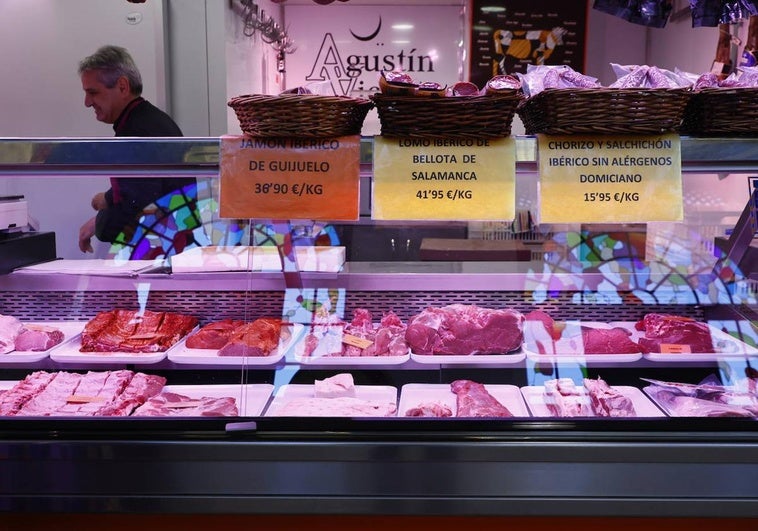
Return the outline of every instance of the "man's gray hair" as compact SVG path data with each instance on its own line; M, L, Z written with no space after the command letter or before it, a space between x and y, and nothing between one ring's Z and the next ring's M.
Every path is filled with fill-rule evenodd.
M78 68L79 76L86 71L96 71L97 79L108 88L114 87L118 79L123 75L129 82L132 94L139 96L142 92L143 87L140 73L132 57L125 48L113 45L106 45L101 47L93 54L80 61Z

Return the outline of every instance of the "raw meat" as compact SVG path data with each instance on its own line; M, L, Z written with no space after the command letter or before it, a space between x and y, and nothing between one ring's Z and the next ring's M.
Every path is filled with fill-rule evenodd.
M159 394L165 385L166 381L164 377L153 375L149 375L142 373L135 373L123 391L112 400L96 411L94 415L103 416L128 416L137 408L153 396Z
M270 356L277 348L281 342L286 342L292 333L287 323L283 323L281 319L273 318L260 318L250 323L244 324L233 331L228 342L217 352L221 356Z
M436 402L428 402L426 403L422 403L415 407L408 409L405 413L405 417L452 417L453 414L451 409L446 405Z
M543 398L546 406L553 416L562 417L578 417L593 416L593 412L590 406L590 401L584 392L583 388L577 387L571 378L559 378L551 380L545 382Z
M456 396L456 404L457 406L456 417L513 417L512 413L488 392L483 384L469 380L456 380L451 383L451 390Z
M305 338L302 347L302 357L337 357L404 356L409 353L409 347L405 337L406 327L395 313L390 311L385 313L378 324L374 324L371 312L365 309L355 309L353 319L349 324L343 323L314 324L310 332ZM347 344L347 335L372 342L364 348L353 344Z
M671 345L684 346L692 353L711 353L716 352L708 325L690 318L664 314L648 313L634 325L636 329L644 332L645 336L639 340L639 344L645 353L658 352L665 350L664 345Z
M35 351L45 351L61 343L65 337L61 330L51 326L35 325L24 325L20 332L16 337L15 342L15 350L20 352Z
M15 414L17 416L51 416L59 409L65 406L68 400L75 392L80 382L81 378L80 374L64 372L58 372L53 380L41 391L24 404Z
M348 373L343 373L321 380L314 380L314 393L315 397L320 398L352 397L356 397L356 390L352 375Z
M624 328L618 327L607 329L582 326L581 331L583 350L585 354L621 354L642 352L640 345L631 340L632 332Z
M636 413L631 399L609 386L605 381L599 377L594 380L585 378L583 381L584 386L590 399L592 410L596 416L607 417L635 417Z
M44 390L55 377L57 373L50 373L43 371L36 371L27 376L2 395L0 403L0 416L14 415L19 409L36 395Z
M755 390L750 388L750 382L745 382L741 385L727 386L721 384L716 377L712 375L698 384L693 384L674 382L668 382L644 378L642 379L653 384L649 389L654 388L664 390L675 396L682 396L705 401L715 404L720 404L742 408L746 410L752 415L758 416L758 395Z
M487 309L472 305L454 304L439 308L429 308L411 318L407 327L405 337L413 352L417 354L444 355L503 354L519 349L523 340L523 329L524 317L520 312L509 309Z
M645 392L665 409L671 416L686 417L755 417L756 413L746 408L738 406L719 403L691 396L681 395L663 387L651 386L645 387Z
M21 331L23 325L19 320L14 317L6 315L0 315L0 354L5 354L15 350L15 340L17 336Z
M154 312L147 310L141 312L117 309L107 312L102 312L86 324L82 335L81 352L159 352L167 350L192 330L197 324L197 319L192 316L168 312Z
M210 323L204 326L199 330L187 338L185 344L188 348L197 349L220 349L228 342L233 331L244 324L244 321L229 319Z
M146 402L135 410L132 416L137 417L143 416L160 417L190 416L197 417L205 417L238 416L238 410L235 399L231 397L214 398L204 397L196 399L175 393L166 392L152 397Z
M309 397L299 397L285 402L276 412L276 416L341 417L383 417L394 416L396 412L396 403L377 400L370 400L353 397L323 398Z
M56 416L94 416L106 404L111 401L121 393L133 377L134 373L128 370L119 370L115 371L89 372L82 376L74 395L67 399L67 403L55 411Z
M529 330L538 338L546 336L551 339L556 341L561 339L562 332L565 328L565 323L558 323L547 313L541 310L533 310L525 315L525 321L529 323Z

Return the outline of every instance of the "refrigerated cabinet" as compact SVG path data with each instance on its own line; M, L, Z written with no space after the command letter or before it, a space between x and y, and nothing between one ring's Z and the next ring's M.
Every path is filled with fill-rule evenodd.
M564 419L529 414L510 419L323 418L275 417L256 412L233 418L3 418L0 433L0 510L8 512L227 513L336 515L661 516L758 517L758 432L753 418L674 417L657 410L644 418ZM357 308L397 311L403 320L428 307L457 303L513 308L523 312L539 308L563 319L586 321L634 321L648 310L732 324L741 342L753 340L755 289L750 264L750 203L734 237L709 233L702 240L688 236L657 263L626 253L591 259L580 253L592 250L594 226L576 232L581 249L572 254L564 244L571 227L556 227L528 242L534 251L528 262L349 260L339 273L298 272L295 277L275 272L178 273L160 266L125 275L78 275L13 272L0 277L1 312L34 321L84 321L114 307L180 310L206 322L227 317L246 319L280 314L292 293L338 292L347 320ZM752 373L753 356L678 362L654 360L541 362L525 356L517 362L366 364L301 364L290 353L275 365L179 364L167 359L152 365L112 364L163 375L176 386L230 385L244 404L247 386L261 384L276 389L350 371L358 385L445 385L462 377L487 384L525 388L555 377L602 377L613 385L642 388L641 377L695 383L713 374L725 380ZM44 179L72 176L193 176L213 182L219 173L218 138L178 139L8 139L0 143L0 176L11 179ZM682 139L682 176L747 174L758 170L758 145L753 139ZM112 365L47 361L7 364L0 369L6 387L34 370L99 370ZM535 138L517 139L517 180L530 183L538 178ZM371 139L362 139L362 204L370 203ZM695 263L704 246L725 259ZM358 225L370 232L372 224L365 209ZM721 236L723 251L709 248Z

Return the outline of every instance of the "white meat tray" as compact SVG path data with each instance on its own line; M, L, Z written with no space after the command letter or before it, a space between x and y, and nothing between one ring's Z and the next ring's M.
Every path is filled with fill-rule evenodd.
M404 416L407 411L422 404L435 402L448 407L455 417L457 408L456 403L457 396L450 390L450 384L406 384L402 386L398 408L398 416ZM485 384L485 389L516 417L526 417L530 416L529 412L518 387L514 385L500 384Z
M621 324L586 321L565 320L566 326L558 340L553 340L546 332L541 322L533 321L527 321L525 324L523 349L530 360L550 362L611 363L628 363L640 360L643 356L642 352L613 354L604 354L585 352L581 332L581 326L600 329L610 329Z
M166 385L161 392L169 392L176 393L194 399L199 399L204 397L215 398L231 397L235 399L240 416L260 416L273 391L274 386L270 384L216 384L212 385Z
M62 342L44 351L12 351L6 354L0 355L0 365L23 363L32 363L40 361L48 357L52 351L65 345L66 343L71 341L79 335L87 322L64 322L52 321L50 322L28 322L23 324L49 326L59 329L64 335Z
M169 351L167 356L169 361L178 364L207 365L217 365L241 367L246 366L265 366L274 365L283 359L287 352L304 332L304 324L291 324L292 332L289 338L284 339L280 338L280 342L277 348L268 356L220 356L217 349L196 349L186 347L186 337Z
M53 349L50 354L51 360L61 363L112 364L133 364L137 365L158 363L166 359L168 353L180 344L181 340L164 351L150 352L82 352L79 350L81 346L81 334L78 334L75 338Z
M166 385L160 393L171 392L186 396L193 399L199 399L204 397L215 398L231 397L235 399L239 412L239 416L260 416L272 394L274 386L270 384L216 384L212 385ZM0 392L4 392L14 387L19 381L1 380L0 385Z
M410 356L412 360L418 363L428 365L492 365L515 364L519 363L525 360L527 354L521 349L510 353L500 354L451 355L428 355L411 352Z
M716 361L727 359L741 358L758 355L758 349L755 348L739 340L717 328L708 324L713 341L717 346L714 352L702 353L670 353L654 352L644 354L644 358L651 361L662 362L683 362ZM615 322L611 325L628 328L632 333L632 340L637 341L644 336L644 332L636 330L635 326L635 322Z
M294 399L300 399L315 398L315 386L312 384L287 384L282 386L275 392L274 397L266 411L264 416L281 416L280 411L287 403ZM396 405L397 403L398 391L396 387L390 386L355 385L355 397L359 399L389 403Z
M642 391L635 387L629 386L611 386L611 388L619 392L630 399L634 407L637 418L656 417L666 417L665 413L646 397ZM544 400L544 386L526 386L521 388L521 392L532 415L536 417L553 417ZM585 394L583 398L586 399L586 404L590 403L589 396ZM584 392L584 389L577 386Z

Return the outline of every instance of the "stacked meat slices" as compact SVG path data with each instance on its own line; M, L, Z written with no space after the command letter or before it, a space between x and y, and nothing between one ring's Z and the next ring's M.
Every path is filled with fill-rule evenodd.
M218 356L253 356L262 357L272 355L281 343L288 341L292 333L290 324L282 321L281 319L264 317L249 323L242 321L228 319L207 324L196 333L187 338L186 347L193 349L209 349L218 350Z
M198 321L195 317L169 312L138 311L117 309L100 313L87 323L82 333L80 352L125 352L129 353L150 352L161 352L167 350L185 336L197 325Z
M0 416L128 416L133 415L148 416L235 416L238 412L234 398L205 398L194 399L174 393L163 392L166 381L163 377L138 373L128 370L79 373L38 371L29 375L0 396Z

